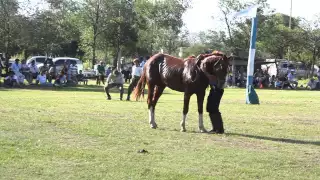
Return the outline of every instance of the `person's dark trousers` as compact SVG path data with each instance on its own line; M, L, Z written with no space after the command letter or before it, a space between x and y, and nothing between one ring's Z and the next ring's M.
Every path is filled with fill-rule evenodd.
M98 76L100 77L99 78L101 82L105 85L105 79L103 74L102 74Z
M224 93L224 89L214 88L216 87L211 87L209 95L207 100L207 104L206 109L209 114L212 125L212 131L211 129L210 133L218 133L220 134L224 133L224 130L222 118L220 111L219 112L219 107L221 99Z
M123 88L123 84L111 83L109 84L107 84L104 88L106 94L108 98L108 100L111 100L111 95L109 93L109 89L114 88L112 87L117 87L119 89L120 93L120 100L122 100L124 91Z
M100 78L98 74L96 77L96 85L100 85Z
M128 93L127 98L128 102L130 100L130 96L133 90L136 86L140 78L140 76L134 76L128 88Z

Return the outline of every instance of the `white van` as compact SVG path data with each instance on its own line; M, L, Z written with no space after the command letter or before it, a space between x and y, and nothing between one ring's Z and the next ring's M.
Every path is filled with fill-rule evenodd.
M62 69L65 62L65 61L69 61L72 64L76 63L78 71L78 74L81 69L83 72L83 65L82 61L76 58L64 57L58 57L53 59L53 63L56 65L57 71L58 72L60 72Z
M43 56L34 56L32 57L26 61L26 64L31 64L32 61L35 61L35 66L36 64L39 68L40 65L43 66L43 62L44 64L45 60L50 61L52 61L52 58L51 57Z
M307 70L307 69L304 63L300 62L296 62L290 61L283 59L267 59L266 62L276 62L266 65L262 65L262 69L269 69L268 72L271 77L273 75L278 76L282 76L286 74L286 73L290 71L293 72L296 76L297 77L306 77L306 75L311 73L311 70ZM316 73L316 72L319 67L315 65L315 69L314 73Z

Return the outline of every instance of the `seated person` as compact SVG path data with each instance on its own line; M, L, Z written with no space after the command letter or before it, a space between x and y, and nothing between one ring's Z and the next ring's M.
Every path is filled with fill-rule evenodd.
M63 71L60 71L59 75L57 76L55 80L54 85L57 86L65 85L67 80L66 76Z
M274 83L275 88L277 89L281 89L282 87L282 83L279 79L278 77Z
M87 86L88 80L84 75L82 72L82 70L80 70L78 75L77 76L77 81L79 82L83 82L85 86L86 84Z
M31 82L32 84L32 80L37 78L38 74L39 74L39 70L37 66L35 65L35 61L32 61L30 65L29 63L29 68L31 75Z
M273 87L274 85L276 88L275 83L276 79L275 75L272 75L269 79L269 87Z
M282 83L282 88L281 89L287 88L290 87L292 89L294 89L291 85L287 78L284 76L280 77L279 79Z
M316 90L317 88L317 83L314 78L311 78L306 87L306 90L309 86L310 88L310 90Z
M52 82L52 80L56 78L56 64L55 66L54 64L50 66L48 73L48 80L51 84Z
M41 71L41 74L38 75L36 80L36 84L39 84L40 82L40 86L52 86L52 84L48 82L47 81L46 71Z
M22 60L21 67L20 72L21 70L21 72L24 76L24 77L30 85L32 83L32 79L30 69L28 65L26 64L26 60Z
M298 83L295 79L294 72L292 70L288 73L287 77L288 81L290 84L291 85L295 87L296 89L298 87Z
M122 100L124 90L123 89L124 80L122 74L117 70L116 69L113 73L109 74L108 79L107 77L107 82L104 88L105 90L106 96L107 94L107 99L110 100L111 100L111 97L109 93L109 89L114 88L112 87L116 87L119 88L120 92L120 100Z
M5 77L4 82L4 86L9 87L20 86L19 81L17 80L18 78L13 71L9 71L8 74L8 75L9 76Z

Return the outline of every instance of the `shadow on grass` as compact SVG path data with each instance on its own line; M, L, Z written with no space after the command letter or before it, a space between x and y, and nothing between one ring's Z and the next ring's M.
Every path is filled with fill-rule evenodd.
M18 88L8 88L0 87L0 91L9 91L22 89L27 90L36 90L53 91L70 91L89 92L104 92L104 86L92 85L79 85L75 86L59 87L45 87L37 85L28 85ZM111 93L116 93L120 91L116 88L109 89ZM124 87L124 93L125 95L128 91L128 87ZM149 90L144 90L145 99L147 97L148 91ZM162 93L165 94L169 94L171 93L165 92Z
M280 142L294 144L304 144L320 146L320 141L307 141L291 139L281 138L267 137L263 136L251 135L247 134L233 133L226 133L224 134L229 135L240 136L250 138L262 140L266 140L271 141Z

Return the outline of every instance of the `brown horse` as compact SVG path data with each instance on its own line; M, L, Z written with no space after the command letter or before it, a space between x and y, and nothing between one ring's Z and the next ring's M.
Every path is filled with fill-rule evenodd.
M165 88L168 87L173 90L181 92L184 92L184 98L183 117L180 124L182 133L186 131L185 124L187 115L189 108L189 103L191 95L195 94L197 95L197 99L199 118L199 128L200 132L206 132L203 123L203 104L205 95L205 91L209 84L209 81L207 77L207 74L214 75L217 86L220 88L225 84L229 58L221 54L199 55L197 58L193 57L189 57L184 60L166 54L158 53L150 58L144 66L144 69L140 79L135 89L134 95L136 100L140 98L144 90L146 83L148 87L148 98L147 100L149 112L149 121L151 128L157 128L157 125L155 121L155 107Z

